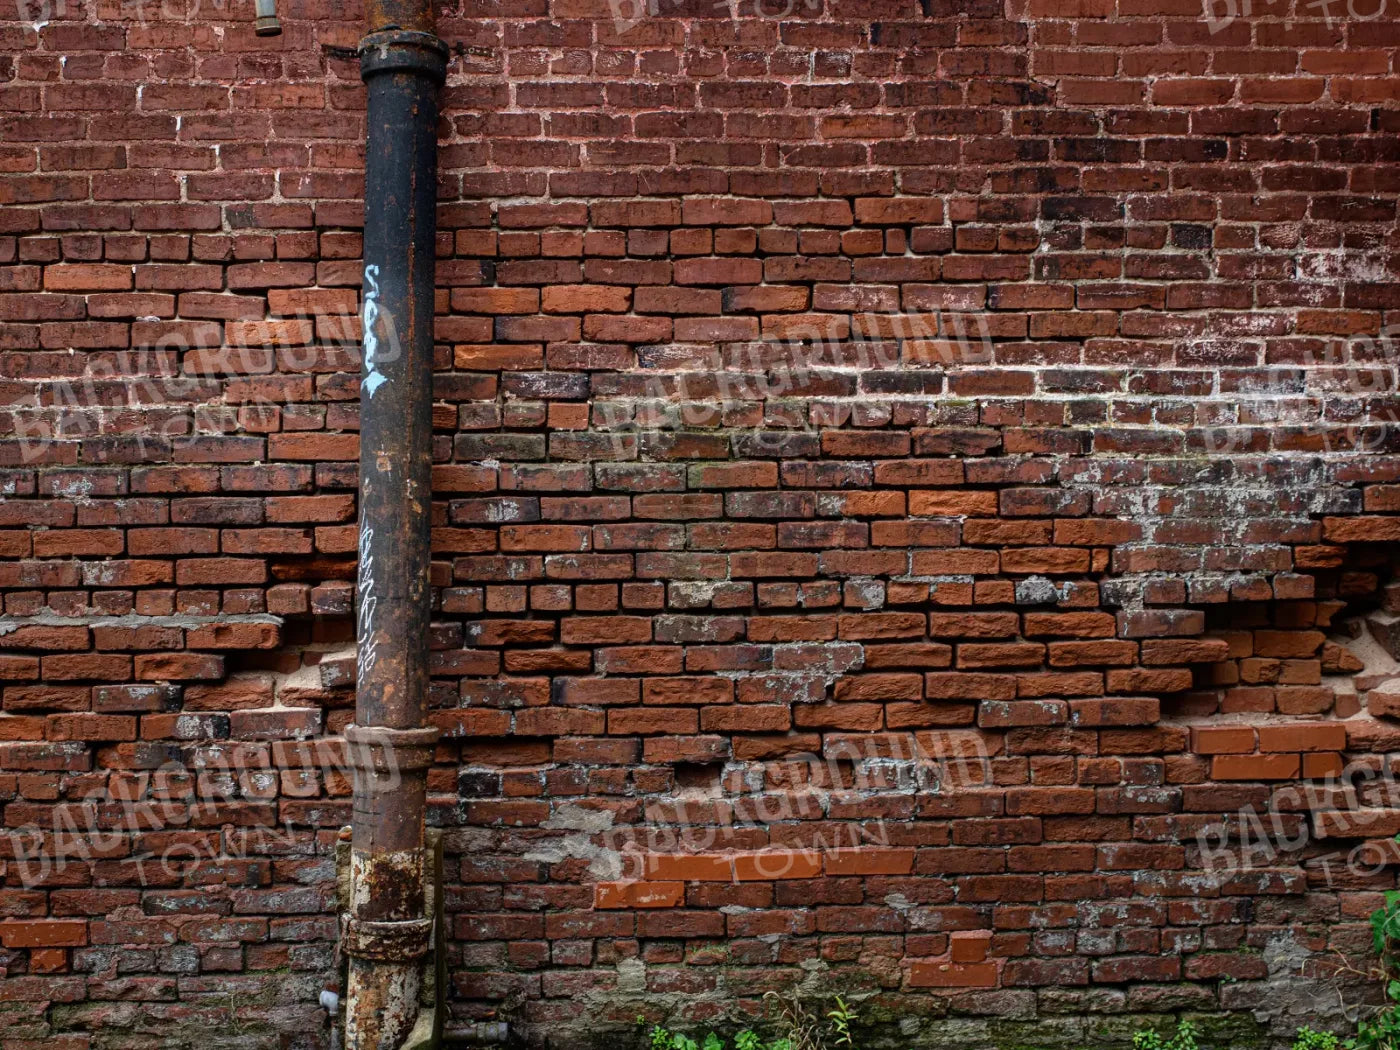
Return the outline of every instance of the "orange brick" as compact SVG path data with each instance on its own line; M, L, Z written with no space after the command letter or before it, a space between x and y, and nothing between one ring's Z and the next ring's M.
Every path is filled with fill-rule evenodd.
M1212 761L1212 776L1218 780L1282 780L1296 778L1300 773L1301 761L1298 755L1273 754L1269 755L1218 755Z
M980 963L986 960L992 937L991 931L956 931L950 934L950 958L952 962L960 964Z
M679 881L633 882L598 883L595 887L595 908L602 909L643 908L666 908L679 906L684 902L685 884Z
M1336 751L1345 749L1347 740L1345 727L1339 723L1299 723L1285 726L1260 726L1259 731L1259 750L1265 752L1320 751Z
M825 873L830 876L905 875L911 874L915 855L914 849L896 849L869 847L860 847L826 852L824 859Z
M1255 731L1253 727L1237 726L1213 726L1211 727L1191 727L1191 750L1197 754L1206 755L1235 754L1248 754L1255 749Z
M80 946L87 944L87 924L84 920L56 919L11 921L0 922L0 941L6 948L46 948Z
M35 948L30 950L30 960L29 967L31 973L51 973L60 972L66 969L68 964L68 952L62 948Z
M650 854L645 857L643 869L648 880L708 881L732 881L734 876L732 856L716 854Z
M822 855L813 851L764 850L755 853L739 854L733 858L734 876L737 882L815 878L822 873Z
M1302 776L1306 778L1322 778L1337 777L1341 775L1345 768L1345 762L1342 755L1330 752L1317 752L1302 755Z

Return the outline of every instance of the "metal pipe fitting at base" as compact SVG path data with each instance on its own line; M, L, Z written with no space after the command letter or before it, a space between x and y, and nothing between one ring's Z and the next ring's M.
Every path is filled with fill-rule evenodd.
M417 849L374 853L354 848L351 853L351 912L342 917L341 948L348 959L346 1047L367 1050L393 1050L400 1047L417 1020L423 986L423 960L431 948L433 920L423 915L425 850ZM369 919L364 916L401 916L417 908L419 914L410 918Z
M421 961L401 962L352 958L349 964L345 1047L366 1050L392 1050L402 1045L416 1023L420 1008L419 1001L422 989Z
M351 903L348 920L359 924L418 922L424 920L425 904L423 881L425 858L422 848L387 851L356 848L351 851ZM358 954L347 948L347 954Z

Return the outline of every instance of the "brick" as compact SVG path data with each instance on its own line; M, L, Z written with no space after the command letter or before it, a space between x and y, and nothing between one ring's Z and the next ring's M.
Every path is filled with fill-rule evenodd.
M687 198L682 205L682 221L688 225L766 225L772 221L773 207L767 200L728 198Z
M1191 729L1191 747L1196 753L1206 755L1233 754L1249 754L1255 750L1256 742L1256 733L1254 727L1214 726L1198 726Z
M943 202L937 198L897 198L860 198L855 201L855 219L860 224L886 225L933 224L941 223L943 218Z
M134 662L135 677L139 680L150 681L173 681L218 679L223 677L224 668L222 657L210 654L187 653L136 655Z
M280 640L280 633L274 623L235 622L206 624L186 631L186 643L189 647L199 649L264 649L275 648Z
M688 882L693 880L706 881L734 881L733 858L727 855L713 854L678 854L674 855L648 854L643 857L643 866L647 880Z
M909 986L914 987L951 988L995 988L998 984L998 967L993 963L967 963L916 961L911 965L909 973Z
M625 312L629 307L632 297L629 289L608 285L564 285L541 289L541 306L546 313L574 313Z
M314 338L314 326L311 320L304 319L266 321L229 321L225 323L225 337L229 345L255 347L274 345L281 346L302 346L310 344Z
M53 919L49 920L7 920L0 923L0 943L11 949L25 948L78 947L88 943L86 922L78 919Z
M822 873L822 860L820 854L813 851L800 851L774 849L750 853L739 853L732 858L733 875L736 882L806 879L819 877Z
M131 267L114 264L63 264L46 267L44 273L44 289L51 291L109 292L125 291L133 287L133 271Z
M652 882L628 882L598 883L595 888L595 907L600 909L671 908L684 904L685 884L681 882L656 881Z
M832 876L907 875L912 871L915 851L906 849L887 849L866 847L835 851L825 854L823 862L825 874Z
M90 638L88 627L79 625L64 625L23 624L5 633L7 649L34 649L50 651L61 650L82 650L88 647Z
M1347 739L1345 726L1339 723L1326 724L1318 723L1299 723L1290 725L1259 726L1259 750L1266 753L1281 752L1336 751L1346 749Z
M1267 755L1218 755L1212 761L1211 774L1214 779L1225 781L1246 780L1287 780L1297 777L1300 772L1300 759L1298 755L1271 754Z

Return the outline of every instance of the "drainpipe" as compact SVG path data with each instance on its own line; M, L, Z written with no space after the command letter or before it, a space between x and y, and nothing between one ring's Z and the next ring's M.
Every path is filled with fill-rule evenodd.
M357 682L355 723L344 731L354 775L350 908L342 920L342 947L348 959L346 1050L399 1050L417 1019L424 957L429 949L433 921L424 911L424 828L426 778L438 732L424 725L428 684L430 464L438 93L445 78L448 49L436 34L430 0L366 0L366 35L360 43L361 75L367 86L367 143L365 199L357 623Z

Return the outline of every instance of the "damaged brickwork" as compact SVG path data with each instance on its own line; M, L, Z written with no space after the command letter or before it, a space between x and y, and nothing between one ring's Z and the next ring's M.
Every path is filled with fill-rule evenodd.
M1327 961L1368 944L1367 915L1396 883L1394 755L1400 751L1400 594L1392 582L1400 509L1393 327L1400 304L1400 34L1394 5L1116 0L806 0L785 10L692 1L505 0L441 7L438 30L455 50L443 101L438 253L431 721L444 732L429 779L429 821L443 832L449 1032L493 1019L530 1047L624 1046L639 1016L678 1028L737 1028L761 1012L764 991L842 994L857 1005L863 1045L899 1048L1121 1047L1146 1018L1198 1016L1212 1046L1279 1048L1301 1023L1342 1024ZM362 28L327 0L282 0L282 37L254 37L251 1L19 0L0 16L0 795L6 832L0 912L0 1044L7 1050L331 1046L318 994L335 969L335 844L351 812L343 730L353 713L363 91L351 54Z

